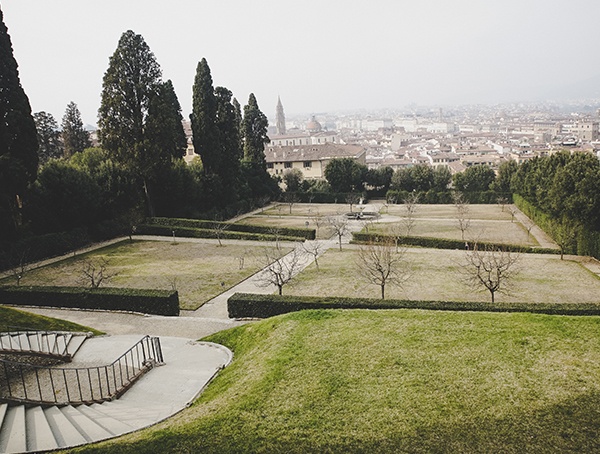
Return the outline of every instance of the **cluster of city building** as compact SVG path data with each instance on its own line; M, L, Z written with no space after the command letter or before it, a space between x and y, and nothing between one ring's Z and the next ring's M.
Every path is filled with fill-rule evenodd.
M422 164L434 167L445 166L454 174L476 165L486 165L496 170L504 161L513 160L520 163L538 156L546 156L565 149L600 154L600 110L589 109L576 113L552 105L530 106L521 105L503 106L473 106L448 109L426 109L414 107L410 111L344 114L325 114L286 119L282 103L278 100L274 122L269 129L270 142L264 147L268 170L271 174L281 176L289 169L299 169L306 179L323 179L326 165L334 158L352 158L370 168L389 166L395 170ZM188 159L194 157L193 148L189 139Z

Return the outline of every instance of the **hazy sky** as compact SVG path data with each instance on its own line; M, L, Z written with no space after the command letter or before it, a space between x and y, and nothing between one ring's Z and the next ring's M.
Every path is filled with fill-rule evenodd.
M164 79L172 79L186 119L191 111L191 89L198 60L207 58L215 84L230 88L243 106L253 91L263 112L273 118L278 94L288 115L363 108L399 108L412 103L438 105L529 100L547 90L575 83L600 75L600 59L597 55L600 41L600 0L304 0L296 2L277 0L0 0L20 72L21 81L34 110L51 112L60 124L67 102L77 102L85 123L96 124L103 74L123 32L130 29L144 37L162 68Z

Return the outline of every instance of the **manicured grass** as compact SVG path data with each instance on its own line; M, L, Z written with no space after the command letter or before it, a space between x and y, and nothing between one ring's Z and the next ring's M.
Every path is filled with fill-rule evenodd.
M29 329L51 331L66 331L91 332L96 335L103 334L103 333L94 329L74 323L58 319L38 315L7 307L0 306L0 331L15 330L15 326L19 329Z
M297 216L312 217L317 215L324 216L330 216L350 212L350 205L345 203L333 204L305 203L298 203L293 205L291 213L288 205L284 203L281 203L259 213L258 216L264 215L273 216ZM353 206L353 211L359 211L355 203Z
M212 298L258 271L262 266L257 257L264 247L271 247L257 242L258 247L227 244L223 245L181 241L176 243L155 241L135 241L131 243L123 243L70 259L52 265L27 272L20 285L46 285L65 286L80 285L84 259L104 258L109 262L108 271L119 273L103 286L172 290L173 284L179 292L181 309L194 310ZM244 258L243 268L240 270L240 260ZM5 283L13 283L8 278Z
M470 219L489 220L495 220L510 221L512 217L507 204L503 210L499 205L487 204L471 204L467 206ZM414 216L417 218L429 218L452 219L456 218L457 208L452 204L418 204ZM401 204L389 205L386 210L384 207L381 212L397 216L403 216L407 213L405 206Z
M239 224L243 224L258 225L270 227L284 227L303 228L307 227L306 222L308 222L308 228L316 229L317 239L323 239L330 238L332 235L331 231L327 227L324 221L321 224L318 229L313 219L309 216L305 217L291 216L277 216L255 215L243 219L237 222Z
M88 453L191 452L214 453L308 453L486 452L509 453L536 452L598 452L600 441L600 318L512 314L464 313L399 310L395 311L307 311L277 317L213 335L207 339L221 343L234 350L234 362L221 372L191 408L152 428L116 440L74 450Z
M518 265L520 272L514 280L509 295L497 294L497 302L597 302L600 298L600 279L577 262L568 260L561 261L559 256L531 254L520 254ZM392 299L459 301L489 301L489 294L476 291L464 283L464 273L460 270L465 261L465 251L418 248L408 248L406 252L406 267L409 271L409 277L402 288L391 286L386 287L386 296ZM368 297L375 298L380 297L380 288L371 284L359 274L357 264L357 247L350 248L346 246L342 252L331 248L319 260L319 271L313 263L282 290L285 295Z

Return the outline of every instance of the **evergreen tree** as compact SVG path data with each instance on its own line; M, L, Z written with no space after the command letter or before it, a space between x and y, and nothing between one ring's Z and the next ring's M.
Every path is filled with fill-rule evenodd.
M241 142L240 135L239 119L235 106L232 102L232 92L222 86L215 89L215 96L217 108L216 113L216 125L218 133L217 150L219 154L219 166L216 173L220 177L224 192L224 198L223 202L227 204L236 201L241 179L240 163L243 152L240 146Z
M65 113L62 119L62 136L64 152L64 156L68 158L72 156L76 153L80 153L85 149L91 147L91 142L89 132L85 130L77 104L71 102L67 105Z
M38 154L41 165L49 160L62 157L63 153L62 145L60 139L60 132L55 118L49 113L42 111L33 114L36 127L39 147Z
M35 124L31 112L30 103L20 83L17 63L13 55L11 40L3 20L3 14L0 9L0 233L14 232L20 223L20 210L22 197L27 189L36 180L38 164L38 144Z
M243 158L243 151L244 143L242 131L242 123L243 119L241 106L238 100L234 96L232 102L234 109L236 120L236 124L238 129L239 145L239 149L241 150L242 160Z
M244 160L254 164L266 170L266 163L264 151L264 147L270 140L267 135L268 123L268 119L260 110L255 96L251 93L249 97L248 103L244 108L244 117L242 123L242 132L244 140Z
M216 125L217 105L210 69L205 57L198 63L193 88L193 97L192 114L190 115L193 138L193 142L195 153L199 155L202 161L205 174L209 174L216 173L220 167L218 149L219 132Z
M154 209L152 201L150 175L157 169L154 164L160 165L162 160L155 161L156 148L149 146L149 132L147 123L151 100L160 93L161 73L159 65L142 36L130 30L121 35L117 48L109 61L109 66L103 78L103 87L99 112L99 136L103 146L116 160L137 171L143 185L149 215L154 217Z

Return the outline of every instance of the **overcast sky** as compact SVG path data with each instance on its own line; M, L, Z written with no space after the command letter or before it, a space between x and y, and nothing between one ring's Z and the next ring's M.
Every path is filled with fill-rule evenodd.
M598 48L600 41L600 0L304 0L296 2L281 0L0 0L24 87L34 111L52 112L59 124L69 101L77 102L85 123L96 124L103 74L123 32L130 29L143 36L162 68L164 79L172 79L186 119L191 111L191 89L198 61L205 56L211 69L214 84L230 88L243 106L253 91L264 114L273 118L278 94L288 115L356 109L400 108L412 103L434 105L526 101L557 87L569 85L600 75Z

